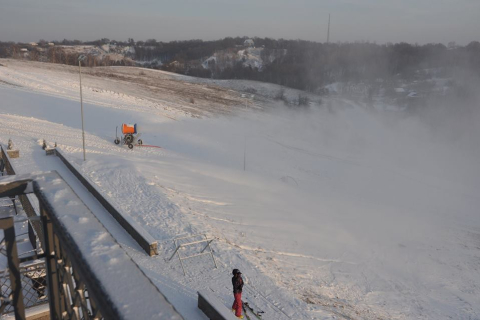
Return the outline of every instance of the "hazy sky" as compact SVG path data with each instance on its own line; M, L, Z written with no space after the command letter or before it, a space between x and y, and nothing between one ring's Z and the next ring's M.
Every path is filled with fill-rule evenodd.
M480 39L480 0L289 0L172 0L168 1L156 0L40 0L0 0L0 41L26 41L75 39L82 40L93 40L103 38L125 40L130 37L139 40L154 38L161 41L196 39L212 40L230 36L252 36L292 39L301 39L324 42L327 34L328 14L332 14L331 41L375 41L379 43L404 41L412 43L447 42L455 41L459 44L467 44L471 41Z

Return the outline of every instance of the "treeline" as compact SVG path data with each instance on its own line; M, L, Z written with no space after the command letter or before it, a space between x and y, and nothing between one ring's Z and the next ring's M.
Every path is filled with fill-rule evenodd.
M177 63L172 67L166 62L162 68L168 70L192 75L224 79L248 79L274 83L307 91L315 91L327 84L338 82L364 82L381 80L397 79L409 81L430 76L447 77L455 70L462 69L472 71L480 76L480 43L475 41L465 46L458 46L452 43L447 46L440 44L415 45L404 43L379 45L372 43L318 43L306 41L278 40L254 38L255 45L263 47L262 56L264 66L261 71L250 67L245 67L241 58L233 63L222 64L218 63L209 66L208 73L199 63L195 57L189 59L182 50L171 59ZM210 55L221 50L218 45L216 50L210 50ZM199 47L198 43L195 48Z
M100 66L134 66L135 62L130 58L126 56L112 58L109 54L101 55L84 52L78 52L69 48L64 46L88 45L93 46L99 46L104 44L107 39L103 39L92 42L83 42L76 40L71 41L65 40L61 42L56 41L48 43L44 40L40 40L35 46L28 43L0 42L0 58L5 58L24 59L28 60L54 63L72 65L78 65L78 58L82 55L86 56L82 61L82 65L91 67Z
M238 37L212 41L194 40L190 41L158 42L152 39L145 42L137 42L135 46L135 60L160 59L163 65L156 67L169 71L196 76L223 79L245 79L269 82L308 91L315 91L327 84L338 82L363 82L394 79L409 81L430 76L447 77L455 70L466 69L480 75L480 42L474 41L465 46L459 46L454 43L445 44L428 44L422 45L403 43L392 44L358 43L320 43L308 41L261 38L253 38L255 46L263 49L261 56L264 66L262 70L244 66L242 57L233 58L238 50L243 48L246 37ZM201 63L214 54L217 58L216 63L209 64L207 70Z
M207 58L217 51L234 47L237 45L243 44L245 38L226 38L221 40L213 41L192 40L186 41L174 41L166 43L162 42L158 42L154 39L151 39L144 42L140 41L136 42L135 47L135 56L136 60L146 60L161 59L162 62L168 63L174 61L178 61L182 63L189 61L193 61Z
M54 49L57 45L89 45L100 46L106 44L133 48L124 60L114 60L100 61L89 56L87 66L116 64L129 65L133 63L129 57L145 66L195 76L222 79L243 79L263 81L314 92L328 84L336 82L363 82L394 79L414 80L419 77L425 78L429 76L446 77L454 70L465 69L480 75L480 42L474 41L465 46L459 46L454 43L445 44L430 44L420 45L404 43L391 44L359 43L320 43L308 41L261 38L253 38L256 48L262 48L261 57L263 61L263 69L259 70L244 65L245 58L237 56L237 52L242 49L246 37L227 38L214 41L197 40L162 42L151 39L144 41L135 41L131 38L124 42L112 40L106 38L89 42L74 40L53 41L55 45L50 49L44 40L39 41L38 46L44 48L43 54L49 62L75 64L75 56L71 56L60 48ZM11 57L20 56L19 51L23 44L0 43L0 57ZM202 63L214 54L218 58L210 63L206 67ZM29 59L35 60L41 55L33 49Z

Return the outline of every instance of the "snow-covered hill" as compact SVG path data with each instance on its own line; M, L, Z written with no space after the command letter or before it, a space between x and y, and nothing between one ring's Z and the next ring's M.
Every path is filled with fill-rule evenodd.
M231 302L230 270L239 267L247 280L245 297L265 312L263 319L476 319L480 317L480 236L478 146L479 130L474 119L479 119L478 108L466 117L442 118L447 125L441 128L396 110L388 112L368 112L357 103L339 98L327 98L323 107L315 105L300 112L271 100L277 86L243 81L216 81L192 78L163 72L133 68L86 68L83 80L87 139L87 162L82 162L77 69L66 66L0 60L0 143L12 138L22 154L16 165L23 172L52 169L38 146L39 139L56 142L81 169L108 197L160 241L160 256L151 259L135 248L126 248L141 267L187 320L203 318L196 306L196 289L212 290L228 307ZM173 252L172 237L202 233L215 238L214 247L219 269L215 269L208 258L188 261L185 278L177 261L167 262ZM123 122L141 124L143 142L163 148L135 148L131 150L114 145L115 126ZM238 90L251 87L257 90L253 101L247 101Z

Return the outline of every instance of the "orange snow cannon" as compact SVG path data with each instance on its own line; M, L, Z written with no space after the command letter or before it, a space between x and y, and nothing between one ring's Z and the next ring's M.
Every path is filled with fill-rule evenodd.
M117 125L116 130L116 137L114 141L117 145L121 143L128 146L128 148L132 149L135 145L143 145L143 140L139 139L140 135L137 131L137 124L121 124L121 129L123 136L119 137L117 133L118 127Z
M126 123L122 124L122 132L124 135L127 134L137 134L137 125L135 124L124 124Z

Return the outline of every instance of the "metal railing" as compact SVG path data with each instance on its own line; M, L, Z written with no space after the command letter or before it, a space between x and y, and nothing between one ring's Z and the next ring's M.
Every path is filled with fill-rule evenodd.
M46 249L48 252L55 253L47 258L49 269L49 289L52 299L50 299L50 307L53 312L51 319L103 319L102 313L99 307L98 299L92 298L88 288L92 285L86 278L81 276L81 272L75 265L81 263L75 259L74 254L68 252L65 247L61 245L62 236L54 233L51 221L47 218L44 218L48 228L47 232ZM105 314L113 314L107 311Z
M183 261L184 260L196 257L207 254L211 255L213 261L216 269L217 267L218 269L216 261L213 254L213 251L210 245L214 240L207 238L206 234L199 234L195 235L175 238L174 240L175 250L171 257L170 257L169 261L171 261L175 255L177 255L183 270L184 275L186 276L186 271L184 266ZM206 244L199 248L198 252L185 256L180 256L180 249L184 249L186 248L195 246L201 244ZM202 239L191 241L194 239L199 237ZM187 240L189 242L183 242Z
M46 284L46 268L44 260L31 263L25 264L19 266L19 274L20 274L24 308L28 308L43 304L48 303L48 300ZM11 284L9 269L0 271L0 283L1 289L0 293L2 297L10 297L13 292ZM0 313L1 314L6 314L14 311L14 306L9 303L5 303Z
M40 276L35 276L32 270L25 270L25 277L39 279L31 285L38 298L48 294L51 320L64 319L138 319L139 315L144 319L182 319L171 305L120 246L56 171L37 175L3 177L0 181L0 198L34 193L39 200L44 239L44 249L47 269L46 276L48 292L44 292L44 283ZM24 319L23 292L27 291L22 286L14 235L12 240L7 240L11 299L7 299L14 308L16 319ZM101 235L101 246L96 246L92 243L99 239L92 239L91 235ZM110 263L113 257L122 263L114 269ZM6 239L11 239L12 226L5 230ZM132 290L137 286L141 288L142 296L138 296L138 290Z
M9 286L11 289L9 293L4 295L2 289L2 294L0 297L0 314L9 306L13 306L15 318L20 320L25 318L25 310L23 300L21 281L21 277L19 267L19 261L16 242L14 219L13 217L9 217L0 219L0 230L2 228L4 237L0 242L0 253L7 258L8 268L8 276Z
M37 247L37 239L39 240L41 249L43 246L43 232L41 226L40 220L29 221L29 238L32 246L35 250ZM10 158L3 145L0 145L0 166L1 176L8 175L15 175L16 171L12 163ZM36 212L31 202L27 196L22 194L17 197L22 205L23 209L28 217L36 217L40 214Z

